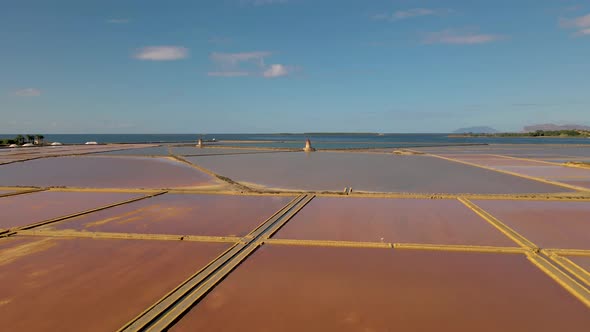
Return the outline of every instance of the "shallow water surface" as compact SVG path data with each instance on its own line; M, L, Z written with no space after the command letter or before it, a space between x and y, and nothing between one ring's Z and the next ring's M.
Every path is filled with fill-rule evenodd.
M241 196L219 195L167 194L155 197L74 218L55 224L48 225L45 229L52 229L65 230L70 229L95 232L120 232L158 234L191 235L224 236L243 236L247 234L289 202L294 197L275 196Z
M163 158L119 157L66 157L38 159L25 162L0 166L0 185L9 186L60 186L106 188L160 188L189 187L214 184L215 180L211 176L179 162Z
M542 248L585 249L590 249L590 202L544 201L529 201L513 200L509 201L475 200L473 202L534 243Z
M0 240L0 291L1 315L3 319L10 322L10 331L115 331L228 248L229 244L175 241L118 240L96 239L73 239L32 237L22 238L12 238Z
M295 152L293 153L280 153L224 156L186 157L190 161L236 181L258 184L267 187L306 190L327 190L340 191L347 187L362 191L389 192L454 193L529 193L570 191L563 188L475 167L426 156L402 156L389 154L318 152L311 153Z
M590 322L587 307L532 264L522 255L419 251L409 250L338 248L265 245L243 263L178 322L170 331L411 331L495 332L500 331L584 331Z
M24 194L0 198L0 209L2 216L0 219L0 228L7 228L27 225L92 209L143 196L142 194L119 193L79 192L52 192L46 191L27 194Z
M313 200L281 229L274 237L278 238L320 240L364 241L370 242L448 244L500 246L515 246L517 245L457 200L395 199L361 198L336 198L318 197Z

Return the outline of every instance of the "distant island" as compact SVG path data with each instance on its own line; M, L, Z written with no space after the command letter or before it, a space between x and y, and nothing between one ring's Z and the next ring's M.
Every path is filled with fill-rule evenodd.
M499 132L492 128L488 127L480 127L462 128L455 131L454 134L449 135L449 137L590 137L590 127L581 125L566 125L544 124L537 125L525 126L522 132Z

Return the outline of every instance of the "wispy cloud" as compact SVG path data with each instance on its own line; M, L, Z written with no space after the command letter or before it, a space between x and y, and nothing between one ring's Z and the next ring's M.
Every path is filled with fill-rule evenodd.
M372 17L375 20L381 20L398 21L413 18L428 16L440 16L449 14L453 12L453 10L449 9L418 8L414 8L410 9L404 10L399 10L392 13L381 13L377 14Z
M210 58L217 68L215 71L208 72L208 76L221 77L231 77L260 76L266 78L274 78L286 76L293 72L293 68L282 64L277 64L265 65L265 59L273 54L268 51L254 51L252 52L230 53L220 53L216 52L211 54Z
M242 62L254 62L262 66L264 65L264 58L269 56L273 53L265 51L257 51L253 52L233 53L219 53L215 52L210 55L211 60L222 66L235 66Z
M150 47L145 47L139 50L134 54L134 58L141 60L158 61L167 61L178 60L182 59L187 58L189 53L187 48L179 46L148 46Z
M571 28L577 30L575 34L581 36L590 35L590 14L573 18L560 18L560 26L563 28Z
M563 11L568 12L578 11L584 8L583 7L582 5L570 5L572 6L565 7L563 10Z
M263 72L263 76L267 78L275 78L284 76L288 75L290 71L289 70L286 66L279 64L272 64Z
M560 19L560 23L562 27L566 27L583 28L590 27L590 14L574 18L562 18Z
M126 18L113 18L109 19L105 22L112 24L125 24L130 22L130 19Z
M16 90L14 93L14 95L21 97L37 97L41 95L42 94L41 90L40 90L36 88L24 88L22 89Z
M289 1L287 0L241 0L241 4L246 5L262 6L264 5L283 4L287 3Z
M494 34L483 34L476 31L457 30L451 29L447 29L442 31L428 33L423 40L423 43L428 44L455 44L459 45L482 44L494 42L503 39L503 36Z

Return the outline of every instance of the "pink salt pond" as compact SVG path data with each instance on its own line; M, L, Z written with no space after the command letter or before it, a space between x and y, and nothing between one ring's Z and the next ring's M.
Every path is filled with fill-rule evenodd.
M524 255L377 249L337 248L269 245L259 249L198 303L169 330L176 331L412 331L497 332L502 331L585 331L590 323L588 308L526 259Z
M247 234L288 203L294 197L276 196L241 196L219 195L165 194L86 215L81 216L46 226L45 229L71 230L98 232L121 232L155 234L194 235L219 236L243 236Z
M193 187L218 184L211 176L182 163L165 158L119 157L70 157L46 158L5 165L0 168L0 186L40 186L44 187L55 186L105 188L164 188Z
M414 243L460 245L509 246L516 246L516 244L457 200L398 199L358 198L334 198L320 197L313 200L281 229L274 237L279 238L313 240L328 240L399 243Z
M489 200L474 200L475 203L511 228L542 248L581 249L590 249L590 202L553 201Z
M143 196L140 194L117 193L79 192L38 192L36 193L24 194L0 198L0 209L2 216L0 219L0 228L10 228L28 225L89 210Z
M182 241L164 241L20 237L16 236L0 240L0 316L7 331L115 331L173 289L229 247L227 243L206 243Z

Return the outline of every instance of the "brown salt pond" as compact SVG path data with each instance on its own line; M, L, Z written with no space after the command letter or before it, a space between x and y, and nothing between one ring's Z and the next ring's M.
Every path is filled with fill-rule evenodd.
M495 167L498 169L526 175L531 176L539 177L548 179L555 178L567 179L568 178L581 178L590 179L590 169L585 169L562 166L552 166L546 165L544 166L501 166Z
M126 149L110 151L96 153L99 155L127 155L142 156L140 155L147 156L169 156L168 146L150 146L148 147L137 148L131 149Z
M520 160L500 157L492 156L474 155L458 156L454 156L442 155L442 156L463 161L472 163L488 167L503 166L546 166L546 164L540 162Z
M156 234L196 235L221 236L243 236L247 234L293 199L293 197L277 196L241 196L219 195L167 194L127 204L90 214L66 220L59 223L49 225L44 229L75 230L97 232L122 232Z
M180 147L175 147L171 149L173 153L178 155L193 156L221 155L238 154L268 153L284 152L285 150L259 149L252 149L218 148L214 148Z
M313 200L281 229L274 237L279 238L317 240L330 240L399 243L453 244L460 245L515 246L517 245L457 200L397 199L357 198L338 198L318 197Z
M579 187L583 187L587 189L590 189L590 180L586 181L578 181L562 180L559 182L562 182L568 184L574 185Z
M567 256L568 259L574 263L587 271L590 276L590 255L588 256Z
M92 209L143 196L141 194L119 193L73 192L52 192L46 191L5 197L0 198L0 211L2 211L2 218L0 218L0 228L7 228L23 226Z
M497 154L524 158L539 159L551 156L565 156L590 157L590 145L581 146L561 145L548 145L544 144L526 145L522 144L514 145L494 145L482 146L441 147L413 148L420 151L436 154Z
M216 184L215 180L209 175L182 163L164 158L118 157L86 157L66 157L38 159L25 162L3 165L0 169L0 185L7 186L60 186L106 188L159 188L190 187Z
M34 238L10 238L0 240L0 315L6 327L13 331L115 331L200 269L228 248L228 244L203 243L180 241L168 241Z
M65 155L72 155L106 151L130 149L153 146L154 145L138 144L113 144L109 145L99 145L95 146L89 145L72 145L56 146L34 147L23 149L16 149L0 150L0 158L7 156L12 156L18 159L28 159L34 157L43 157Z
M538 331L585 331L590 323L588 308L528 261L523 255L377 249L271 246L262 247L243 263L170 329L173 331L453 331L457 332Z
M346 186L358 191L391 192L452 193L522 193L561 192L569 190L560 187L512 176L489 170L426 156L399 156L388 154L346 153L314 152L315 153L292 152L280 153L222 156L186 157L190 161L236 181L251 183L273 188L283 188L305 190L343 190Z
M542 248L585 249L590 249L590 202L540 201L502 200L498 201L490 200L474 200L473 202L522 235L537 245Z

